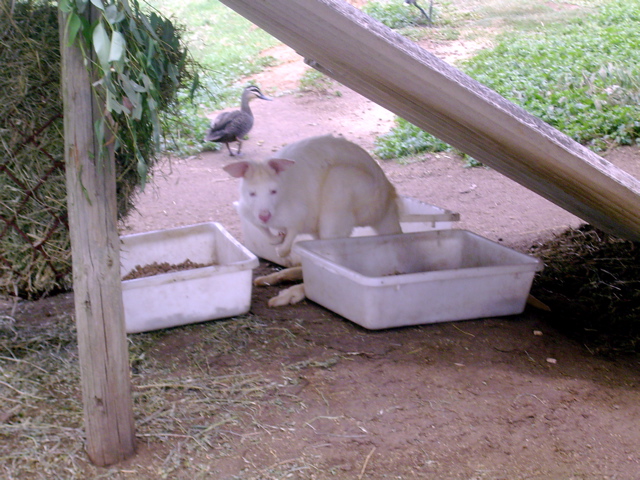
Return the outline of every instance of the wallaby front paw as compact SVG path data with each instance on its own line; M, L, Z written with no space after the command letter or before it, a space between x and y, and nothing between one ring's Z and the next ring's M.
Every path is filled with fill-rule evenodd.
M280 232L276 235L271 235L270 239L270 243L273 245L281 245L284 241L286 236L286 232Z

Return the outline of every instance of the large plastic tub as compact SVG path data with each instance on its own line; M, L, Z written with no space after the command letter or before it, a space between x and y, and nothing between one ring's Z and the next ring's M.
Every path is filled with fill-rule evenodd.
M401 196L401 228L404 233L444 229L450 229L460 218L459 214L442 208L424 203L411 197ZM277 245L272 245L263 233L254 225L240 216L241 224L244 240L243 244L252 252L259 257L280 265L288 267L300 264L300 258L293 252L287 259L279 256L276 249ZM356 227L352 235L353 237L375 235L375 231L368 227ZM308 235L300 235L296 238L296 242L313 239ZM236 210L238 207L237 202L235 202Z
M379 329L411 325L518 314L524 310L535 272L542 269L542 262L536 258L520 253L465 230L454 229L394 235L300 242L293 247L301 257L306 296L317 303L368 329Z
M258 259L235 239L219 224L219 223L211 222L177 228L123 236L121 238L121 273L123 277L137 267L166 262L172 265L178 265L188 260L196 264L215 264L210 266L122 281L122 289L127 333L135 333L228 317L246 313L250 307L252 282L252 269L258 266Z

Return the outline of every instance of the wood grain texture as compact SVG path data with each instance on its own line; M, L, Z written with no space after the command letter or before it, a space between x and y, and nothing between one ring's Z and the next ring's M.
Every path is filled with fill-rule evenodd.
M94 122L99 119L100 112L95 104L89 76L79 47L69 46L63 32L61 37L65 146L69 224L72 248L75 308L88 456L96 465L105 466L124 460L135 453L135 437L129 363L120 278L119 236L117 230L115 167L113 153L99 157L94 137ZM60 31L64 32L64 18L60 17Z

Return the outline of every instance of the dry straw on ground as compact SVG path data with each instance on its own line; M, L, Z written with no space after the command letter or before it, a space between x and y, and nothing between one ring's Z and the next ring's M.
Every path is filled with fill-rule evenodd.
M131 475L117 478L177 478L172 475L184 467L185 456L198 456L221 448L235 426L251 424L254 412L273 406L278 397L278 385L260 374L240 371L236 374L218 375L202 362L207 356L230 354L245 337L261 327L256 317L244 316L225 322L216 322L196 327L202 330L207 348L206 356L200 349L203 345L183 349L188 362L175 368L158 365L147 357L148 350L171 334L170 330L131 337L130 352L138 442L154 446L158 462L146 471L136 468ZM73 320L69 314L52 316L48 324L18 325L8 316L0 318L0 370L3 374L0 383L0 461L0 477L8 479L77 479L109 477L109 469L96 469L89 464L85 456L80 382Z
M111 469L97 469L88 462L85 454L79 372L73 318L66 307L45 317L27 321L23 311L20 322L16 322L8 310L0 321L0 477L8 479L82 479L86 478L149 479L208 479L215 474L216 462L227 457L241 434L243 442L259 442L263 436L291 431L302 426L264 423L264 412L274 409L304 410L304 405L293 389L299 369L330 369L340 358L306 359L283 365L278 375L268 378L263 373L245 369L242 355L250 355L252 360L263 361L270 355L269 349L245 348L249 344L257 345L267 329L259 317L248 315L227 320L182 327L179 336L172 329L130 336L130 358L137 433L140 449L153 459ZM637 340L638 272L638 250L636 244L613 238L590 227L568 231L547 243L536 246L533 251L546 262L545 273L536 280L535 293L552 307L551 323L572 312L573 327L591 351L612 354L628 352ZM247 471L238 472L237 479L252 480L268 478L311 478L318 472L317 459L303 456L260 466L247 463ZM625 328L626 335L610 335L612 323ZM233 364L221 375L216 366L225 359ZM367 458L363 458L355 473L368 472ZM285 342L291 332L278 326ZM174 353L170 359L164 359L163 348ZM589 323L585 311L589 312L596 323ZM313 429L313 418L302 427ZM197 342L175 344L197 337ZM582 334L597 330L597 335Z

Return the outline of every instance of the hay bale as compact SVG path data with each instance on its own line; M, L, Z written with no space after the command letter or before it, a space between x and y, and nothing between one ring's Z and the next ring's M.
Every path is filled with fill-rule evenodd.
M29 299L72 289L71 252L67 216L62 107L60 88L60 65L58 12L56 4L29 0L14 4L12 12L9 2L0 2L0 82L0 293L14 295ZM122 219L132 209L140 181L131 137L126 137L116 154L118 213ZM153 142L151 118L144 118L135 125L135 144L146 160L150 172L158 154ZM182 69L178 86L167 79L162 85L162 110L169 114L176 91L190 80L193 62L176 62ZM164 46L175 59L187 58L180 40L180 32L166 19L164 36L173 40Z

